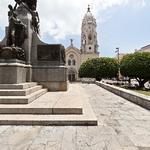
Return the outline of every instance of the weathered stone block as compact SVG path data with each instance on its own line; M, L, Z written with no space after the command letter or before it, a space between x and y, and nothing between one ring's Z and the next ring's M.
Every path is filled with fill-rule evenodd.
M62 81L57 82L56 80L56 82L50 81L48 82L38 82L45 88L46 88L50 91L67 91L68 89L68 82L66 81L60 82Z
M49 89L51 91L66 91L67 89L67 68L64 66L35 66L37 67L33 67L33 81L37 82L44 86L44 87Z
M17 84L26 82L26 66L25 64L17 63L0 63L0 84Z

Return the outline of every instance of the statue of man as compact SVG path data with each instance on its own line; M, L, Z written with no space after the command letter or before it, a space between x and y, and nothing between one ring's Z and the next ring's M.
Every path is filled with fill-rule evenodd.
M15 26L14 19L17 19L15 18L16 14L15 15L14 10L12 6L10 5L8 5L9 10L8 15L9 25L8 29L7 44L9 46L15 46Z
M26 37L25 30L25 26L21 21L21 20L17 18L17 14L15 13L13 9L10 9L9 13L8 11L9 19L9 26L8 31L7 42L7 46L16 47L21 47ZM9 8L11 8L10 5Z
M8 13L8 19L10 19L10 18L13 14L14 10L12 6L13 5L8 5L9 10Z

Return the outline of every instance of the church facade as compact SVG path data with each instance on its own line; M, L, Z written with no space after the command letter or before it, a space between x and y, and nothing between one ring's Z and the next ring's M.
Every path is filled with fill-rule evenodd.
M69 81L75 81L79 79L78 75L78 71L82 63L89 59L95 58L99 57L98 46L97 38L97 34L96 27L97 27L96 20L92 14L89 5L87 11L87 12L84 17L82 21L81 34L81 48L79 49L74 46L72 38L71 41L70 46L66 48L65 53L66 51L66 64L68 68L68 77Z

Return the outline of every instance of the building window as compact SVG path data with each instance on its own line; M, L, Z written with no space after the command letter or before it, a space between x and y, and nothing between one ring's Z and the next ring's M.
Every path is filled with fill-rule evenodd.
M72 64L75 66L76 65L76 61L74 60L72 60Z
M71 54L70 53L69 58L73 59L71 58L74 58L74 56L75 55Z
M71 60L69 58L68 63L68 65L71 66Z
M90 34L89 33L88 38L91 42L92 38L92 35Z

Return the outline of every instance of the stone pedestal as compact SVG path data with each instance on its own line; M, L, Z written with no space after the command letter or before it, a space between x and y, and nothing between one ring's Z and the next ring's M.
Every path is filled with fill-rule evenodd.
M40 42L40 41L37 36L34 36L34 44L35 44L33 48L34 50L32 54L32 80L39 83L49 90L50 91L67 91L68 87L67 76L67 68L65 65L64 47L60 44L50 44L52 45L46 44L46 45Z
M67 68L64 66L34 66L33 69L33 81L40 83L42 85L50 91L67 91L68 84L67 79Z
M27 65L24 64L18 61L14 60L15 61L9 60L0 60L0 84L17 84L26 82L26 73Z

